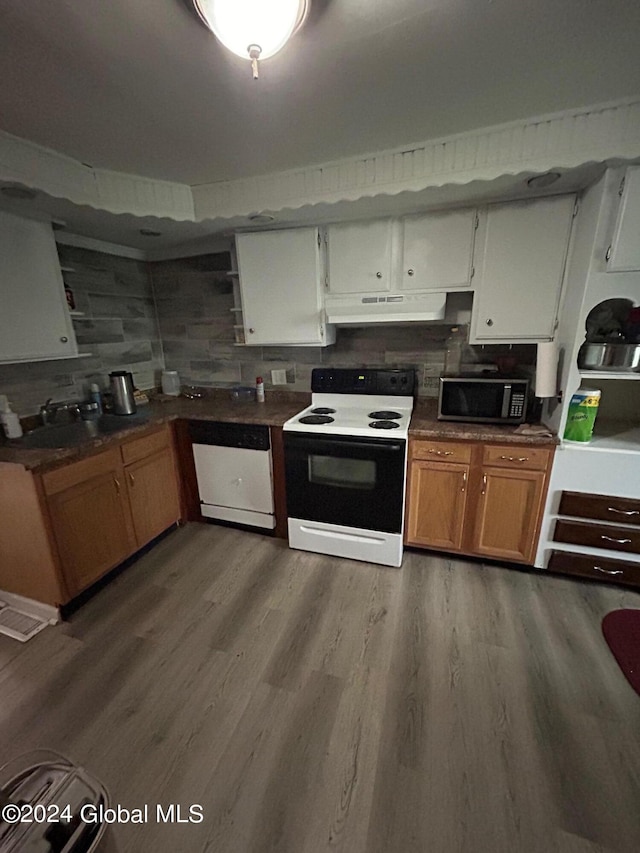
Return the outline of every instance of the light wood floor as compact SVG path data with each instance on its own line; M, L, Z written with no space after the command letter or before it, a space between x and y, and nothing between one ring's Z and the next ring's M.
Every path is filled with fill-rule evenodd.
M281 540L209 525L190 525L171 534L62 625L46 630L24 646L0 636L0 756L6 759L37 746L58 749L103 779L114 802L129 808L158 803L203 804L204 822L192 825L115 826L107 847L134 853L230 853L334 851L380 853L473 851L479 853L640 851L640 700L620 672L601 636L601 616L619 606L640 607L640 595L618 589L409 552L400 571L289 550Z

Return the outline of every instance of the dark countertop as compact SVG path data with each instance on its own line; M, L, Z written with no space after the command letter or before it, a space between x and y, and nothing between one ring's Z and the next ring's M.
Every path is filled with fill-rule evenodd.
M138 408L150 414L147 420L128 423L123 415L123 429L117 432L98 436L80 444L69 447L29 449L22 448L19 440L0 442L0 463L18 464L29 470L44 470L65 461L73 461L114 445L139 433L143 433L151 427L179 419L203 420L279 426L310 403L310 394L291 392L282 396L268 395L265 403L247 402L232 402L227 391L220 393L213 393L201 399L192 400L180 397L168 399L161 396L151 401L148 406Z
M446 440L465 440L485 442L515 443L533 445L558 445L559 441L556 435L529 435L517 432L518 427L493 424L476 424L472 423L437 421L437 400L419 400L413 412L409 432L409 437L415 439L426 438Z
M268 394L265 403L230 401L227 391L214 391L202 399L170 398L157 397L144 409L151 416L146 421L127 424L123 421L123 429L115 433L101 435L75 446L59 448L25 449L20 446L20 440L0 442L0 463L18 464L29 470L44 470L65 461L72 461L119 443L154 426L180 419L204 420L266 425L280 427L290 418L309 404L310 394L290 392L280 395ZM511 426L444 422L437 421L435 400L419 400L414 410L409 431L410 438L448 439L542 445L559 444L557 437L520 434Z

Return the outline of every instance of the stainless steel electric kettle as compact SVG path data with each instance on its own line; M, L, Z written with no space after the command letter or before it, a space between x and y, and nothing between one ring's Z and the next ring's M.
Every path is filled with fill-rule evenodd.
M116 415L130 415L136 413L136 405L134 397L134 388L132 374L126 371L115 371L109 374L111 390L113 398L113 410Z

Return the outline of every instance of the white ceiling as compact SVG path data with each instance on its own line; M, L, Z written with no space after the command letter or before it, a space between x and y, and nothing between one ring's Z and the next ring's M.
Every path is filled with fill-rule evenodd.
M640 2L627 0L313 0L311 17L281 54L263 63L259 81L252 81L248 64L225 51L188 8L188 0L0 0L0 129L56 150L91 165L194 185L272 172L389 148L521 118L633 96L640 92L638 49Z

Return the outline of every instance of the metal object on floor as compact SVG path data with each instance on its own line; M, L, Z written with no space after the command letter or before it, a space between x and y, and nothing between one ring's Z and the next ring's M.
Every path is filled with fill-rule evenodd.
M101 783L63 756L51 750L37 750L16 757L0 768L0 853L92 853L96 851L105 831L105 824L100 817L109 804L107 791Z

